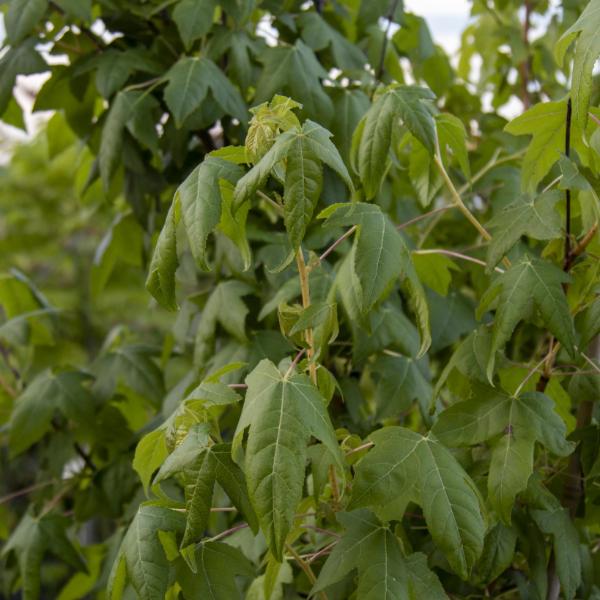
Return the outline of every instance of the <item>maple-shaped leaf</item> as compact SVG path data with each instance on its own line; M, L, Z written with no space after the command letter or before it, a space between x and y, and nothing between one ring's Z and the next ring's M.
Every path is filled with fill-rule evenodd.
M428 103L436 97L429 89L415 86L395 85L390 87L378 97L359 123L354 133L353 144L356 165L367 199L373 198L379 189L387 167L393 130L399 120L431 154L435 153L436 131L431 107Z
M517 494L526 489L528 480L533 470L534 446L537 441L550 451L560 456L566 456L572 452L574 446L566 440L566 426L554 409L554 402L541 392L525 392L516 397L484 384L472 382L471 399L454 404L442 412L431 430L444 444L452 447L467 446L490 442L492 448L491 461L488 479L488 499L505 523L510 524L513 505Z
M168 83L164 91L165 101L174 117L176 125L180 127L188 116L199 107L210 91L217 104L225 113L235 117L242 121L246 121L247 113L245 104L239 92L217 66L210 59L203 57L182 57L167 73Z
M187 50L190 49L194 41L200 38L208 32L212 26L213 22L213 15L215 10L216 4L215 0L182 0L176 4L173 12L172 17L179 31L180 36Z
M45 433L51 429L51 423L56 411L60 411L65 417L74 421L80 426L93 425L94 399L89 389L85 384L92 378L88 374L76 371L66 371L54 373L50 370L46 370L38 375L15 401L10 423L9 444L12 456L19 454L43 437Z
M248 484L248 491L262 530L275 557L280 560L287 535L293 523L296 508L302 496L307 448L311 435L323 442L341 467L340 451L326 407L326 401L306 375L294 373L282 374L272 362L266 359L261 361L246 379L248 387L244 404L234 437L233 448L234 459L243 466ZM245 455L242 460L241 446L246 428L248 432Z
M427 365L422 361L415 361L412 357L398 356L380 356L373 365L374 376L376 383L375 393L376 417L382 419L393 416L397 416L409 409L413 401L417 400L422 407L428 407L431 400L432 390L428 380L428 372Z
M252 564L239 549L231 545L216 541L214 542L204 542L196 547L192 560L195 567L195 572L191 570L188 564L181 559L176 561L176 578L186 600L242 600L242 595L235 576L241 576L247 579L253 579L255 575L255 570Z
M562 285L570 281L570 277L557 267L546 261L525 255L520 262L514 264L505 272L498 276L483 296L478 309L478 315L483 314L497 298L497 305L493 327L490 352L487 365L487 379L492 380L495 363L495 354L510 338L514 329L519 322L531 315L533 308L537 309L544 323L570 354L574 354L575 337L574 326Z
M50 513L40 517L35 517L28 512L23 517L6 543L2 551L2 555L6 556L12 553L16 559L21 577L23 592L23 600L37 600L40 596L40 581L43 557L49 552L79 571L85 571L86 567L81 556L67 536L66 531L70 524L70 519Z
M265 183L280 161L286 159L284 182L284 222L293 250L298 248L310 223L321 191L323 174L323 164L327 165L337 173L352 191L353 185L348 172L337 149L331 140L331 133L316 123L307 119L300 129L294 128L282 133L255 166L237 182L235 193L235 202L238 207L255 195L259 187Z
M182 471L185 490L185 497L187 513L187 520L183 538L181 544L182 548L201 539L208 523L212 502L214 485L217 481L233 503L241 512L253 531L257 531L258 527L255 513L248 499L246 482L243 471L231 459L231 444L218 444L211 446L205 446L192 461L186 464Z
M332 113L332 104L321 83L322 79L328 78L328 73L321 65L312 50L299 38L293 45L279 46L267 49L260 58L264 66L260 77L256 84L256 94L255 101L259 103L270 99L276 94L285 93L301 103L308 116L312 118L318 118L322 122L327 123Z
M245 321L248 309L242 298L250 293L252 289L249 285L241 281L229 280L220 283L215 287L207 300L202 312L196 333L194 356L196 364L203 365L214 350L214 342L217 325L221 327L236 339L243 342L246 340L245 327Z
M467 579L483 548L483 542L486 527L482 513L482 502L474 483L448 449L431 435L423 436L410 430L399 427L385 427L368 436L375 446L358 464L349 508L388 506L392 502L413 501L421 505L426 522L434 542L445 555L452 569L463 579Z
M170 566L159 536L160 532L171 532L179 535L185 527L185 516L175 510L151 504L141 504L124 537L114 564L107 591L108 598L113 599L120 598L125 583L128 579L140 600L163 600L169 585L170 575Z
M300 14L298 19L303 41L314 51L321 51L329 47L333 56L335 67L345 70L362 70L368 59L357 45L353 44L343 35L333 27L319 14L315 12L306 11Z
M364 509L346 513L338 513L336 518L344 527L346 531L327 559L311 592L315 594L340 580L354 569L358 570L358 586L356 590L357 597L366 600L378 600L385 598L400 600L405 598L414 599L425 598L433 600L445 600L447 597L438 578L428 567L425 555L417 553L404 557L398 538L371 513Z
M594 66L600 54L600 40L598 34L600 27L600 0L591 0L577 20L563 34L555 46L555 54L558 64L562 65L569 46L576 40L571 86L571 93L573 97L573 120L579 127L583 128L587 122L592 88Z
M523 160L522 171L522 180L523 188L531 193L535 193L537 185L559 159L564 149L566 125L567 104L565 100L537 104L505 125L505 131L514 135L531 135L532 137Z
M561 236L561 218L555 206L562 196L559 191L548 191L537 196L525 194L504 208L486 224L493 236L488 248L487 259L488 270L492 269L523 235L539 240L549 240Z

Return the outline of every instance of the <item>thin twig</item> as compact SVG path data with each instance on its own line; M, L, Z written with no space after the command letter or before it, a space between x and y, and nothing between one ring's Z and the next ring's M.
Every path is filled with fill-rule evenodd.
M301 349L296 355L285 374L284 379L287 379L289 376L291 374L306 351L306 349Z
M48 480L48 481L37 483L8 494L0 498L0 505L8 502L12 500L28 494L31 492L35 491L56 483L56 480Z
M455 205L446 205L428 212L420 215L414 218L399 224L396 226L397 230L401 230L423 220L456 207Z
M317 580L317 579L309 563L304 560L294 549L291 544L286 544L286 548L296 561L299 565L306 575L310 583L314 586ZM329 600L325 592L321 590L320 594L319 594L322 600Z
M346 457L363 450L374 446L374 442L373 444L372 440L361 445L346 452L345 455Z
M233 384L228 384L228 387L234 389L247 389L248 387L248 385L244 383L231 383Z
M357 229L357 225L354 225L349 229L340 237L331 244L319 257L319 262L321 262L327 258L335 249Z
M388 22L384 34L378 66L375 76L376 84L371 94L371 99L373 96L377 85L381 80L383 74L385 62L385 56L387 51L388 39L389 33L393 22L393 18L397 8L399 0L393 0L390 5L390 9L386 17Z
M207 540L207 542L213 542L233 534L238 531L248 527L248 523L244 522L234 526L231 528L226 530Z
M303 252L300 246L296 253L296 260L299 276L301 291L302 303L304 310L308 309L311 305L309 281L309 272L305 264ZM317 366L314 361L314 347L313 330L311 326L305 329L304 337L308 346L307 351L307 356L309 363L309 371L310 377L314 385L317 385Z
M457 252L449 250L443 249L422 249L420 250L414 250L413 254L423 255L428 254L441 254L457 258L477 264L486 267L488 266L486 262L482 260ZM504 269L495 266L494 270L500 273L505 273Z

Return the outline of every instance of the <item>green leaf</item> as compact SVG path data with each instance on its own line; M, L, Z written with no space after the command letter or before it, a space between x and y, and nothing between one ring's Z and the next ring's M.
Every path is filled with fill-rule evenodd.
M572 43L576 40L571 86L571 91L573 98L573 121L583 129L587 121L593 82L593 70L600 53L600 41L597 34L600 24L600 2L596 0L590 0L582 13L576 21L561 37L555 45L555 56L559 65L563 65L566 52Z
M140 477L146 494L148 493L148 487L152 478L153 473L162 465L168 454L164 432L158 429L145 435L137 445L132 465Z
M312 219L313 213L321 192L322 184L322 169L317 157L311 149L305 142L304 136L297 136L289 146L286 156L286 171L284 187L284 222L293 250L297 250L301 243L307 228Z
M99 154L99 167L105 191L109 189L111 179L121 160L124 130L127 124L134 116L140 104L144 101L145 93L141 91L131 90L122 90L115 97L110 107L106 121L102 130Z
M408 410L414 400L418 401L420 406L428 407L431 400L432 389L423 371L428 373L424 364L416 361L412 358L401 356L384 356L378 358L374 364L373 369L377 384L375 390L376 415L377 419L384 419L388 417L401 415L404 411Z
M463 579L467 579L483 548L485 525L481 510L481 500L474 484L468 475L448 450L430 435L425 437L415 432L398 427L386 427L368 436L375 446L357 466L350 508L385 506L400 496L421 504L428 528L435 544L445 555L453 570Z
M246 482L243 472L233 461L231 457L231 444L219 444L212 446L206 446L192 462L188 463L183 471L187 514L187 520L184 534L181 544L182 548L197 542L202 538L208 523L212 502L214 485L217 481L235 505L241 512L253 531L258 531L257 518L248 498Z
M431 155L427 150L420 142L413 138L412 141L412 148L409 159L409 176L420 203L424 207L428 207L437 196L443 183L439 170L432 159Z
M243 463L251 502L258 516L259 523L274 556L280 561L287 536L293 523L296 508L302 497L307 446L311 435L323 442L341 466L340 453L333 428L326 409L326 405L318 390L305 375L291 373L283 376L271 361L265 359L259 363L246 379L248 387L242 412L235 433L233 445L233 455L237 463L242 463L240 453L243 434L248 429L247 446Z
M569 600L573 599L582 581L582 565L578 532L565 509L561 507L557 507L552 510L532 510L531 515L544 534L553 535L553 545L556 564L556 570L565 598Z
M360 229L356 234L353 267L360 286L360 296L362 312L367 314L403 271L403 257L408 258L403 239L389 219L377 205L362 203L341 203L330 206L318 216L326 219L325 226L342 226L359 225Z
M487 376L491 383L494 370L496 352L509 340L516 325L530 314L533 308L537 308L544 323L570 354L574 355L575 336L573 322L562 286L562 284L570 281L570 277L551 263L535 258L526 256L519 262L514 264L496 279L484 295L478 308L478 313L482 314L497 296L497 306L493 328L490 354L487 366Z
M143 504L139 508L122 542L117 559L118 563L124 563L128 580L141 600L163 600L169 585L170 575L170 567L159 537L159 532L168 532L181 533L185 524L185 517L179 512L166 508L149 504ZM114 598L115 580L107 589L108 598Z
M180 128L184 121L201 103L206 97L210 90L216 102L224 112L245 122L247 113L245 105L238 91L212 61L203 57L183 57L171 68L167 74L168 83L164 91L165 101L175 119L176 126Z
M178 265L176 235L177 223L180 218L181 207L179 198L176 196L167 214L166 220L160 232L152 257L148 274L145 285L147 290L152 294L159 304L168 310L176 311L177 307L175 295L175 274Z
M430 107L425 103L436 98L431 91L422 87L398 85L388 88L373 104L361 121L355 133L357 149L357 161L358 171L367 198L373 198L379 190L387 166L392 133L396 120L401 119L403 124L427 150L430 154L434 153L436 137L435 126Z
M15 46L31 33L34 28L43 17L48 7L48 0L11 0L6 15L5 27L8 40L11 46Z
M240 550L224 543L218 542L206 542L197 546L195 550L194 559L197 569L196 573L192 572L183 560L179 560L176 565L176 572L177 580L187 600L243 600L236 581L237 574L251 580L255 575L254 567L244 556Z
M505 570L509 568L513 560L517 538L517 534L515 530L499 522L486 534L484 549L481 557L477 566L477 571L482 582L487 583L491 582L498 578Z
M236 185L236 205L240 206L252 197L260 186L264 184L269 174L273 172L279 162L286 158L286 165L284 187L284 221L293 250L298 248L312 219L313 213L321 192L323 175L321 163L325 163L337 173L353 191L353 185L348 172L336 148L331 141L331 133L308 119L299 130L295 128L280 135L260 160Z
M408 575L405 562L398 540L389 529L385 527L367 510L361 510L348 513L338 513L337 518L347 531L335 546L328 558L311 593L314 594L337 582L354 569L358 569L358 586L356 591L357 597L367 600L378 600L382 598L408 598Z
M211 293L203 309L196 334L194 357L196 364L203 365L213 351L216 328L219 324L234 337L242 342L246 340L245 327L245 320L249 310L241 298L253 290L248 284L234 280L220 282Z
M418 279L437 293L443 296L447 296L449 287L452 281L452 271L458 271L460 270L453 260L442 254L426 253L428 254L421 254L417 252L413 252L411 256Z
M556 205L562 195L556 191L548 191L536 197L526 194L511 203L495 216L487 225L493 236L488 248L487 259L488 271L492 269L523 235L539 240L550 240L561 236L561 218L556 209Z
M315 12L307 12L300 13L298 21L302 32L302 39L313 51L321 51L327 48L331 48L335 66L343 70L362 70L368 59L359 48L359 47L351 42L334 28L329 25L322 16Z
M449 153L455 158L465 177L469 180L471 175L466 140L467 142L467 134L463 122L455 116L448 113L442 113L435 116L435 120L440 149L444 162L449 163L450 161Z
M49 552L79 571L86 571L86 566L81 556L67 536L65 531L69 525L69 520L62 516L54 514L47 514L37 518L28 513L22 518L3 548L2 553L3 557L12 552L16 557L21 577L23 589L23 600L39 600L41 588L41 569L44 556Z
M505 126L505 131L514 135L533 135L522 163L522 181L523 189L534 195L538 184L560 158L561 153L564 149L566 125L566 114L567 110L566 101L540 103L535 105L524 113L513 120Z
M2 115L8 107L12 94L17 75L26 75L43 72L48 70L48 66L40 54L35 50L36 40L31 39L25 41L17 47L12 47L7 50L0 59L0 115Z
M181 216L189 241L192 254L198 265L202 270L210 270L206 258L206 244L208 236L217 226L221 220L221 195L219 182L222 178L232 184L236 183L243 173L241 167L230 162L213 156L208 156L192 172L179 187L176 193L179 197L181 209Z
M440 414L432 429L433 433L444 443L450 446L474 445L489 441L493 447L488 482L488 494L490 502L505 522L510 524L512 508L517 494L526 489L529 478L533 471L534 442L539 442L552 452L560 456L566 456L572 452L573 445L566 441L566 428L563 421L554 410L554 402L540 392L528 392L521 394L518 398L482 384L472 383L472 398L453 405Z
M213 17L216 5L215 0L180 0L175 7L172 14L173 20L177 26L182 40L187 50L189 50L195 41L205 35L211 29L213 22Z
M82 21L89 22L92 18L92 0L54 0L56 4L62 8L65 12L68 15L75 19L78 19Z
M89 375L76 371L65 371L55 374L50 370L46 370L38 375L27 387L23 393L16 399L10 422L9 444L12 457L20 454L42 438L51 428L52 419L56 411L60 411L65 417L74 421L80 426L87 426L92 424L94 411L94 400L89 390L85 385L90 379Z
M257 94L254 101L258 103L271 99L275 94L286 94L298 101L302 104L308 116L319 119L320 123L328 123L332 113L332 104L322 85L320 80L329 76L316 58L314 52L299 38L293 45L268 48L260 58L264 66L261 75L256 84Z

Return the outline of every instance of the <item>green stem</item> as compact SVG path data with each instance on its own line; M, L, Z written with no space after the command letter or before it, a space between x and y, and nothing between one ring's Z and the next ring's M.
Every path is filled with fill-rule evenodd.
M296 255L296 259L299 275L303 308L306 310L311 305L309 282L309 273L304 260L302 249L298 248ZM314 345L313 332L312 328L307 328L305 332L305 339L308 346L307 352L307 356L309 363L309 371L311 379L314 385L317 385L317 374L316 365L313 360L314 356Z

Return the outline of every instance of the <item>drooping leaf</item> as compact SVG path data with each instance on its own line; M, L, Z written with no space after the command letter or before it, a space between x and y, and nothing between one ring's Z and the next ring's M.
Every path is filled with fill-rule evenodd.
M179 198L176 196L169 210L163 227L160 232L152 257L145 288L152 294L159 304L168 310L177 310L177 305L175 295L175 274L178 264L176 236L177 224L180 218L181 208Z
M181 544L182 548L199 541L202 537L207 526L212 502L214 485L217 481L235 505L241 512L253 531L257 532L258 526L256 516L248 498L244 473L233 461L231 457L231 446L227 444L218 444L213 446L207 446L190 462L185 467L183 473L185 485L185 493L187 513L186 526Z
M510 565L513 559L517 538L517 534L515 530L499 522L486 534L485 542L483 552L478 564L477 569L479 576L484 583L491 582L501 575Z
M375 204L357 203L340 203L332 206L321 212L318 218L327 218L325 226L344 226L359 225L360 229L356 234L353 268L360 285L362 312L367 313L390 287L393 281L397 279L403 271L403 259L409 258L402 238L387 216Z
M485 526L481 502L474 483L449 451L432 436L423 436L415 432L398 427L386 427L368 436L375 446L357 466L350 508L384 506L401 497L417 502L422 506L427 525L434 541L446 556L453 570L463 579L467 579L483 548Z
M561 236L561 221L560 216L556 209L556 205L560 198L560 193L555 191L548 191L536 197L525 194L507 206L492 219L487 225L492 234L492 239L488 248L487 261L488 269L491 270L522 236L526 235L533 239L548 240Z
M164 434L161 430L157 429L145 435L137 445L132 465L140 477L146 493L153 474L162 464L168 455L168 451Z
M250 499L257 514L260 525L274 556L280 560L287 535L293 523L295 511L302 494L307 445L311 435L323 442L334 457L339 457L339 449L324 401L319 392L305 375L291 373L283 375L269 360L262 360L246 379L248 387L242 413L236 429L233 445L233 455L238 464L242 464L247 478ZM248 428L248 438L243 461L240 454L243 435Z
M488 482L488 497L491 504L506 523L510 524L513 505L517 494L526 489L528 480L533 471L534 444L539 442L552 452L560 456L567 456L573 449L572 444L566 441L566 428L563 421L553 410L553 402L544 394L537 392L526 392L517 397L512 396L483 384L472 384L472 398L452 405L440 414L432 429L434 433L441 441L449 446L475 445L489 440L493 447Z
M431 111L426 102L435 99L433 93L429 89L413 86L397 86L391 87L378 98L363 118L356 131L353 143L357 145L357 162L358 170L367 198L373 198L379 190L387 165L392 133L395 124L399 118L404 125L427 150L430 154L434 153L436 136L435 125Z
M585 7L584 11L568 30L564 32L555 47L555 55L559 65L563 65L566 52L572 43L576 40L571 86L573 101L573 119L582 129L585 125L588 117L588 111L592 90L593 70L600 53L600 43L597 33L600 26L600 2L596 0L591 0Z
M242 176L242 168L230 162L216 157L207 156L192 172L181 185L176 193L179 197L181 209L181 216L189 241L192 253L199 267L204 270L210 270L206 258L206 244L208 236L217 227L222 217L222 205L219 180L224 179L233 184Z
M495 362L495 354L509 339L516 325L536 308L546 325L572 356L574 352L575 338L573 322L562 286L562 284L570 281L569 276L549 262L526 256L519 262L514 264L505 272L496 278L481 300L477 313L482 314L497 297L497 306L492 335L490 354L487 366L488 380L492 380Z

